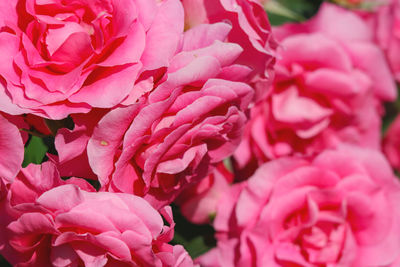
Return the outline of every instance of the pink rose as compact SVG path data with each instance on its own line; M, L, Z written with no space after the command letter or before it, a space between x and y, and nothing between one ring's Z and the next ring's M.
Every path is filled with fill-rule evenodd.
M336 151L325 151L312 161L308 161L297 158L284 158L272 161L261 166L249 180L237 185L221 199L214 224L218 246L197 260L202 266L300 266L304 267L317 266L375 267L382 266L391 266L400 255L400 185L386 160L379 152L355 147L342 147Z
M357 70L369 77L374 96L381 100L388 101L392 101L396 98L397 94L389 69L384 56L379 48L374 42L374 33L368 24L353 12L332 4L324 3L320 8L318 13L315 17L303 24L287 24L281 27L276 28L274 32L279 40L283 40L294 34L305 34L316 33L321 34L335 42L342 48L349 59L341 57L337 60L332 59L326 63L333 67L338 63L344 63L344 68L348 68L349 63ZM346 62L340 62L339 59L348 61ZM338 17L342 18L339 20L334 20ZM289 60L282 59L286 62Z
M227 23L207 24L203 24L186 31L182 42L181 51L174 56L166 73L157 83L157 87L140 97L129 106L112 110L101 119L92 134L87 147L89 162L95 174L99 176L100 183L106 190L136 194L145 198L157 208L171 202L184 187L205 177L211 169L211 164L218 163L233 152L239 143L246 118L245 113L253 95L253 89L242 81L250 72L248 66L233 64L243 50L238 44L224 42L231 28Z
M19 129L27 126L22 117L16 116L10 116L7 114L0 113L0 153L1 157L0 168L0 251L8 251L8 243L4 229L11 220L11 216L18 214L10 208L8 197L8 193L10 185L15 179L16 175L20 172L22 163L24 158L24 142L27 140L21 134Z
M20 170L23 161L24 155L24 143L19 130L14 123L18 124L23 122L15 118L10 117L11 122L4 117L0 113L0 158L1 156L0 165L0 180L4 179L7 182L11 182Z
M375 36L375 40L384 52L387 60L390 66L394 76L397 81L400 81L400 38L399 34L400 28L400 2L397 0L388 0L386 5L382 5L377 12L372 13L368 14L364 14L364 18L370 23L371 27L374 31Z
M6 234L9 242L9 253L1 252L10 263L33 266L155 266L193 266L193 262L182 246L173 246L166 243L172 239L174 224L169 206L160 211L170 226L165 226L161 215L143 199L134 195L103 192L95 192L81 179L72 178L64 182L58 176L54 167L50 162L42 165L29 165L16 179L10 189L10 202L14 209L21 213L8 225Z
M271 33L271 27L265 11L258 1L252 0L181 0L185 10L185 25L187 29L203 23L229 22L232 26L232 30L227 37L228 42L236 43L240 45L244 50L242 54L237 58L236 63L245 65L250 67L252 71L248 78L248 82L254 87L256 92L255 99L257 100L264 97L273 78L273 69L275 62L275 51L277 44Z
M399 171L400 169L400 115L398 115L394 121L392 123L388 129L385 135L383 142L383 151L391 164L393 168L394 168Z
M292 155L314 155L328 147L333 147L340 143L347 142L378 149L380 143L381 101L394 100L396 96L396 88L383 54L372 41L372 33L365 23L356 14L331 4L323 4L317 15L305 24L288 24L275 29L275 34L281 42L282 49L278 51L279 59L276 66L276 76L272 87L267 98L252 109L250 121L246 128L245 138L234 155L239 169L255 169L258 164L283 156Z
M159 3L155 0L144 1L136 0L84 1L86 0L69 1L51 0L47 1L31 0L14 0L0 3L0 47L2 62L0 69L1 84L0 88L1 110L11 114L31 113L51 119L61 119L72 113L88 112L92 107L111 108L122 102L134 91L134 85L144 71L155 70L168 66L168 62L178 48L183 28L183 10L179 0L170 0Z
M87 145L95 127L100 119L106 114L107 110L101 109L94 109L86 114L75 114L71 115L74 125L73 130L65 128L58 129L55 139L54 145L58 153L57 155L47 154L50 160L56 165L59 172L62 177L71 177L69 176L81 177L94 180L98 179L97 175L94 174L89 164L87 152Z
M11 207L9 202L7 198L8 194L8 188L9 186L4 183L3 179L0 178L0 215L1 213L0 220L0 254L5 255L7 254L15 258L17 255L13 249L9 245L8 241L9 241L5 230L8 224L15 218L20 214Z
M0 254L4 256L7 260L11 261L19 259L22 261L25 256L11 247L9 242L10 236L6 230L7 225L16 220L22 213L24 207L28 210L35 207L35 201L41 194L55 187L67 184L74 184L88 191L95 191L93 187L86 182L85 180L81 179L72 178L66 181L61 180L58 172L54 165L48 162L38 165L31 164L21 170L12 183L5 186L1 186L0 209ZM17 210L13 206L18 204L21 210Z
M230 185L233 181L233 174L225 167L224 163L221 162L206 178L202 179L199 183L191 185L179 195L175 202L179 205L182 215L191 222L197 224L201 224L210 223L215 215L217 207L218 201L223 193L230 188Z

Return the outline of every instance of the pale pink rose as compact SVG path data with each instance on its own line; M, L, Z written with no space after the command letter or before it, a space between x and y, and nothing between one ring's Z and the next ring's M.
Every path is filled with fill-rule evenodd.
M244 50L242 54L237 58L236 63L245 65L250 67L252 71L248 78L248 82L255 88L255 99L257 100L263 97L267 93L267 89L273 78L273 69L275 62L275 51L277 44L271 33L271 27L267 15L259 1L253 0L181 0L185 10L185 28L190 28L203 23L229 22L232 26L232 30L227 37L228 42L236 43L240 45Z
M215 215L219 198L225 191L229 189L233 181L233 174L225 167L224 163L221 162L206 178L202 179L199 183L191 185L182 192L174 202L179 205L182 215L189 221L196 224L203 224L210 223Z
M174 225L171 210L168 206L160 211L162 216L142 198L128 194L101 192L96 192L82 179L71 178L66 181L60 179L52 163L47 162L42 165L29 165L15 180L11 185L9 198L13 209L20 213L9 223L6 230L2 230L8 240L8 250L0 251L12 265L31 266L159 266L178 267L193 266L193 262L182 246L172 246L167 243L172 239ZM169 225L164 225L162 215Z
M184 187L205 177L211 169L211 164L217 164L232 153L239 143L246 118L245 113L253 95L253 89L245 83L241 82L251 71L246 65L233 64L243 50L238 44L224 42L231 28L227 23L218 23L214 24L203 24L186 31L181 47L181 51L174 56L166 73L157 83L158 87L138 98L129 106L112 110L103 117L95 128L87 146L89 163L104 189L116 192L132 193L142 196L157 208L171 202ZM144 89L148 86L144 83Z
M21 135L19 130L16 125L23 122L18 119L20 118L15 118L8 116L11 122L4 117L0 114L0 175L0 180L4 179L7 182L11 182L20 170L23 161L24 155L24 143Z
M72 113L88 112L92 107L110 108L119 104L134 91L134 85L143 71L156 70L168 66L168 62L174 54L179 45L183 29L184 12L181 3L177 0L160 1L124 0L94 1L79 0L71 1L50 0L46 1L32 0L13 0L0 3L0 47L2 62L0 69L1 84L0 89L0 110L12 114L31 113L51 119L61 119Z
M394 121L393 121L385 134L385 136L383 142L383 151L387 158L390 163L391 163L392 167L399 171L400 171L400 115L398 115Z
M295 158L281 158L262 165L250 179L233 187L231 191L222 197L218 207L214 225L218 242L217 247L196 260L204 267L211 266L297 266L301 267L322 266L368 267L391 266L400 255L400 185L383 155L376 151L352 147L342 147L336 151L325 151L311 161Z
M260 164L269 160L290 155L315 155L326 148L335 146L340 143L352 143L377 149L380 147L381 101L394 100L396 96L396 87L382 52L372 41L372 33L364 21L351 12L330 4L323 4L317 15L309 21L302 24L288 24L275 29L276 36L281 42L281 48L278 52L279 59L276 66L276 76L272 87L267 98L252 109L250 121L246 128L245 138L235 153L235 158L238 168L250 173Z

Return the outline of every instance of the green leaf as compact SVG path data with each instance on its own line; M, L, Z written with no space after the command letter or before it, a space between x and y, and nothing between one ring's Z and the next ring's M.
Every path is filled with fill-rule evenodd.
M38 164L42 163L48 149L48 148L43 141L43 139L39 137L35 136L31 136L31 138L28 144L25 148L24 160L22 166L25 167L29 164L31 163Z

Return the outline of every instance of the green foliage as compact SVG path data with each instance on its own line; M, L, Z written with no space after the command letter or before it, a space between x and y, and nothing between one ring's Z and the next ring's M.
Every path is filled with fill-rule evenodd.
M38 164L42 163L42 162L45 157L48 148L44 142L42 138L35 136L31 136L31 137L28 143L25 148L24 159L22 166L25 167L29 164L31 163Z
M0 254L0 266L3 267L10 267L13 265L9 264Z
M176 224L175 229L175 233L174 238L171 243L174 244L179 244L183 246L188 252L192 258L195 258L206 252L215 246L216 242L214 238L214 231L211 225L196 225L191 223L184 218L181 214L178 207L172 205L174 218Z
M300 15L306 19L311 17L317 12L319 7L322 2L321 0L278 0L281 4L294 12Z
M296 22L296 20L285 16L280 15L275 13L267 12L271 25L276 26L278 26L282 24L292 22Z
M265 8L268 14L270 21L273 26L277 26L289 22L299 22L304 21L313 16L317 12L322 0L270 0L266 2Z
M398 96L395 102L386 102L384 108L385 108L385 112L382 123L382 134L385 134L389 127L392 122L394 121L398 114L400 114L400 87L398 84Z

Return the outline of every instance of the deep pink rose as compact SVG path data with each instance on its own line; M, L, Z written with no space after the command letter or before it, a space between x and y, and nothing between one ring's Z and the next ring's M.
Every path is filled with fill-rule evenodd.
M185 27L190 28L203 23L208 23L227 22L232 25L232 29L227 37L227 41L239 44L244 50L242 54L237 58L236 63L245 65L250 67L252 71L248 78L248 83L254 87L256 92L255 99L257 100L263 97L267 92L267 90L273 78L273 69L275 62L275 51L277 44L271 33L271 27L265 11L258 1L252 0L181 0L185 10Z
M195 224L201 224L210 223L214 217L216 212L218 201L223 193L230 188L230 185L233 181L233 174L225 167L224 163L221 162L206 178L202 179L199 183L191 185L182 192L175 201L179 206L182 214L186 219Z
M108 0L92 1L82 0L72 1L50 0L46 1L32 0L13 0L0 3L0 47L2 62L0 69L1 84L0 89L0 110L12 114L31 113L51 119L61 119L72 113L88 112L92 107L110 108L120 103L134 91L134 85L143 71L154 70L168 66L168 62L174 54L179 45L183 28L184 12L179 0L158 1L154 0Z
M60 179L53 164L48 162L41 165L29 165L15 180L10 189L10 202L14 210L21 212L7 227L6 233L9 244L7 250L1 252L10 263L31 266L163 266L193 266L193 262L182 246L172 246L167 243L172 239L174 224L170 207L160 210L169 226L164 225L162 216L142 198L128 194L101 192L94 192L90 186L81 179L72 178L66 181Z
M283 156L292 155L314 155L328 147L333 147L342 142L347 142L378 149L380 146L381 100L394 100L396 96L396 88L383 54L372 41L372 33L365 23L356 14L331 4L323 4L317 15L308 22L301 24L288 24L275 29L275 33L283 48L278 51L279 59L276 66L276 76L272 87L267 98L255 106L251 111L251 117L246 129L245 137L235 154L235 159L239 168L253 169L260 163Z
M117 192L133 193L144 197L157 208L171 202L174 198L185 186L206 176L211 169L211 164L218 163L231 154L239 144L246 118L245 113L253 95L253 89L245 83L241 82L251 71L246 65L233 64L243 50L239 45L224 41L232 28L226 23L202 24L185 32L180 52L172 58L169 68L153 90L136 99L130 106L112 110L103 117L95 128L87 146L89 162L93 170L99 177L100 182L106 190ZM143 84L144 89L149 85Z
M392 123L388 129L385 135L383 142L383 151L391 164L393 168L394 168L399 171L400 171L400 115L398 115L394 121Z
M262 165L250 179L234 186L231 191L222 197L218 207L214 225L218 242L217 247L196 260L204 267L211 266L297 266L301 267L324 266L369 267L392 266L400 255L400 185L383 155L376 151L352 147L342 147L336 151L324 151L311 162L297 158L282 158Z

